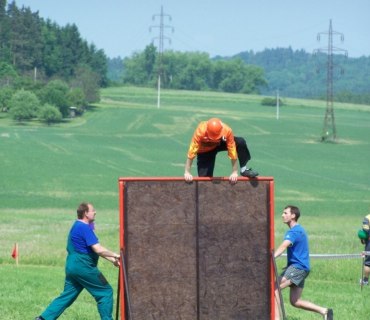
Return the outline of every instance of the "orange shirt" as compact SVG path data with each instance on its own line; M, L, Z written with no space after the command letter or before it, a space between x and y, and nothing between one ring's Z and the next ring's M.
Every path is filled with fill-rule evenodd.
M226 141L228 153L228 157L233 160L237 160L237 154L236 147L232 130L230 127L223 123L222 134L221 138L217 140L212 140L208 138L206 130L207 128L207 121L202 121L204 122L200 122L194 133L189 147L188 154L188 159L194 159L198 153L202 153L210 151L214 149L219 146L222 140Z

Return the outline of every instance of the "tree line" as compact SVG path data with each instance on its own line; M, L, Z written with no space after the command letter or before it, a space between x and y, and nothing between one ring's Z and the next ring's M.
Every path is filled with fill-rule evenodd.
M137 52L126 58L116 58L108 60L108 77L115 82L127 84L147 86L156 86L159 73L165 88L196 90L211 90L232 92L252 93L273 96L278 89L281 96L312 99L326 99L327 71L327 55L323 54L314 55L303 50L294 50L287 48L266 49L261 52L245 51L230 57L223 57L219 56L211 58L206 53L192 52L185 53L166 51L160 57L153 45L148 45L143 52ZM334 59L333 79L334 100L341 102L349 102L363 104L370 104L370 80L368 76L370 68L370 57L350 58L335 54Z
M322 53L318 54L308 53L303 50L294 50L290 48L265 49L264 51L256 53L252 51L237 54L232 58L240 58L246 63L255 65L261 67L265 71L266 79L268 86L262 89L261 94L271 94L278 89L281 95L289 97L303 98L326 99L328 63L328 55ZM370 104L370 80L369 76L370 66L370 57L348 58L344 55L334 54L333 59L333 82L334 100L341 102L348 102L364 104Z
M0 110L11 112L14 103L20 99L12 99L14 95L31 94L39 105L38 110L46 105L49 112L24 110L18 103L11 113L15 119L28 120L43 115L50 114L50 110L54 110L57 115L54 119L66 118L69 114L69 107L74 107L78 113L82 113L85 107L91 103L99 101L99 88L108 85L107 70L107 57L103 50L97 49L94 44L89 44L81 38L77 25L71 24L61 27L54 22L40 18L38 12L32 12L30 8L24 6L19 8L14 1L8 4L6 0L0 0ZM61 102L61 94L65 96ZM50 118L44 120L49 122Z
M122 60L122 70L121 79L122 83L127 84L141 86L156 86L160 76L161 86L168 89L201 90L212 90L226 92L253 94L258 94L263 86L267 85L264 75L263 69L257 66L244 63L242 59L224 60L213 61L207 53L197 52L184 52L166 51L161 54L158 53L156 48L153 44L149 44L142 52L135 52L133 55ZM110 63L117 65L117 59Z

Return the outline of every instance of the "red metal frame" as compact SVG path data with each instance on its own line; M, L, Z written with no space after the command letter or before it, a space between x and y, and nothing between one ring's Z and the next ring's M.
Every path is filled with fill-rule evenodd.
M120 253L122 249L124 253L125 251L124 234L125 230L124 225L124 180L120 179L119 180L119 211L120 233ZM119 271L120 275L119 279L120 283L119 288L120 288L120 292L119 296L121 300L116 302L116 303L120 303L120 309L121 319L124 320L126 311L125 310L125 298L124 294L125 294L124 286L125 286L123 270L122 266L120 266Z
M120 250L125 251L125 237L124 204L124 194L125 182L132 181L184 181L184 177L126 177L124 178L119 178L118 182L119 186L119 211L120 233ZM270 226L270 240L269 238L270 245L269 252L271 252L274 247L274 182L273 177L258 177L253 180L262 181L269 181L269 189L270 195L269 199L270 203L270 210L269 214ZM125 293L124 286L125 286L124 279L123 268L120 266L120 308L121 320L127 320L126 317ZM273 265L272 259L270 259L270 268L271 290L270 289L271 320L275 319L275 287ZM192 181L228 181L229 177L215 177L211 178L207 177L194 177ZM238 181L247 181L252 179L242 177L238 177Z
M271 180L270 181L270 213L269 211L270 218L269 216L270 222L270 246L269 250L271 253L274 248L274 194L274 183L273 179ZM275 320L275 290L274 271L273 262L271 258L270 261L270 269L271 289L270 294L271 316L271 320Z

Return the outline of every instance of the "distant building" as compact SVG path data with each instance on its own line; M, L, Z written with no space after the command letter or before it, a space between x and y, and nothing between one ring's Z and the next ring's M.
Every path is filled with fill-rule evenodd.
M70 112L70 118L74 118L76 115L77 108L75 107L71 107L69 108Z

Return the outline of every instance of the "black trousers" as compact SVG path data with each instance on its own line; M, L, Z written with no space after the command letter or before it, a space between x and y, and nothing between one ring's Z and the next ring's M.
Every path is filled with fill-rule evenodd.
M370 256L366 256L364 265L365 265L369 267L370 267ZM367 240L365 247L365 251L370 251L370 240Z
M203 153L199 153L197 156L197 161L198 177L213 177L215 162L217 153L221 151L227 151L227 146L226 142L221 140L221 142L219 146L213 150ZM234 137L240 167L244 167L251 158L251 156L245 139L241 137Z

